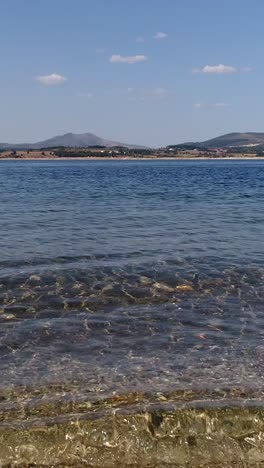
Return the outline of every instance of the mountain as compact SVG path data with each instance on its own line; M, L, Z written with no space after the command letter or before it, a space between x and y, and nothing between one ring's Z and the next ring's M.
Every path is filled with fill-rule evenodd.
M227 134L199 143L198 145L203 147L210 148L226 148L230 147L249 146L253 146L257 145L264 144L264 133L250 132L246 133L231 133Z
M67 134L56 136L46 140L34 143L26 143L16 144L4 143L0 143L0 149L31 149L52 148L64 146L65 147L78 147L84 148L94 146L100 146L111 147L120 146L130 148L145 148L147 147L136 145L126 144L101 138L91 133L78 134L70 133L65 133Z

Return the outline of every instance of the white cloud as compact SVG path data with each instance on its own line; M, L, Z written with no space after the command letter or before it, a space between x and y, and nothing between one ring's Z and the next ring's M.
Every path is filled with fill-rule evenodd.
M152 37L155 39L163 39L167 37L168 36L167 33L162 32L158 32Z
M138 36L136 39L136 42L141 43L145 42L144 41L144 38L142 36Z
M80 93L79 92L78 97L83 97L89 99L91 99L95 96L90 92L86 92L88 93Z
M228 74L237 72L238 70L236 67L227 65L220 64L218 65L205 65L201 70L202 73L223 74Z
M59 85L63 84L67 79L67 78L61 75L54 73L53 74L47 75L41 75L37 77L37 82L38 80L41 84L46 86Z
M194 103L194 108L197 109L202 109L207 108L205 109L220 108L224 108L229 107L229 104L225 103L227 102L220 101L213 103L202 101L198 101Z
M214 105L214 107L229 107L229 104L228 104L224 102L216 102Z
M252 68L247 66L245 67L238 68L233 66L221 64L217 64L219 65L205 65L204 67L200 68L193 68L193 73L215 74L230 74L239 72L243 73L252 71Z
M122 63L133 64L146 61L147 59L148 58L144 55L126 56L116 55L112 55L110 58L110 62L113 63Z
M161 99L166 97L169 93L169 90L163 87L150 88L146 88L140 89L129 87L131 88L127 88L126 92L130 101L142 101L157 98Z

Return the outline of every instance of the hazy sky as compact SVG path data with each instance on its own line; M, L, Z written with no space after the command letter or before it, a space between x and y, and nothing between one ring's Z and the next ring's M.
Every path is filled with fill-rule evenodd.
M264 33L263 25L264 11L264 0L0 0L0 109L0 142L31 142L68 132L92 132L99 136L124 142L158 146L187 141L197 141L234 131L264 131L264 60L263 55Z

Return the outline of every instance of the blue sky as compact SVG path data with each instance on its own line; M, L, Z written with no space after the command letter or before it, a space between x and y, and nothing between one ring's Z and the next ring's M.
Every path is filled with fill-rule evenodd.
M259 0L68 0L0 0L0 64L0 142L31 142L68 132L91 132L105 138L126 142L158 146L188 141L202 140L232 131L264 131L264 104L263 81L264 72L263 39L264 2Z

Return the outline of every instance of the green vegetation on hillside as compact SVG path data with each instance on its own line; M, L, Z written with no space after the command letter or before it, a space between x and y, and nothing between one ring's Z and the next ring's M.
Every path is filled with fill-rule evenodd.
M68 158L75 158L96 157L100 158L109 157L114 157L127 156L131 157L135 156L136 157L140 155L145 156L153 154L153 150L141 149L130 149L123 147L106 148L98 147L91 147L89 148L78 148L74 149L70 148L58 148L54 151L54 155L59 157Z

